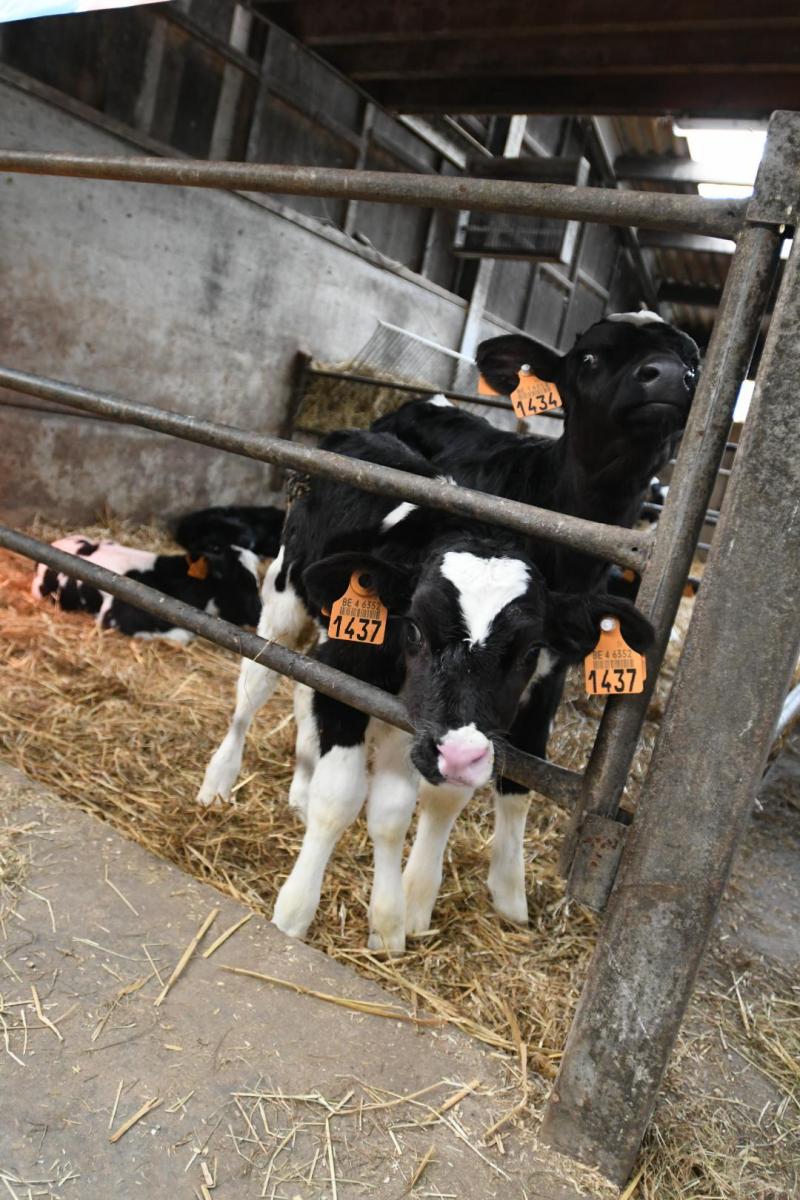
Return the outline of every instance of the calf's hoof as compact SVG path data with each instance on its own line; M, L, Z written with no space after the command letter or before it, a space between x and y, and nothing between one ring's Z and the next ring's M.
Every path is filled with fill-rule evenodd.
M309 902L307 895L295 894L291 881L287 881L280 890L276 902L271 922L286 935L298 938L304 938L313 919L316 911L316 904Z
M494 908L497 913L512 923L522 926L527 927L529 918L528 911L527 898L524 892L518 892L510 890L494 889L490 889Z

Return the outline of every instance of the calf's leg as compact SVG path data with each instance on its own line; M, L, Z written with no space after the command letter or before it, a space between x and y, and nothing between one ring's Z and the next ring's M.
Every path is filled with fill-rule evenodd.
M297 683L294 690L294 712L296 727L295 758L295 767L288 798L289 806L305 825L307 817L309 790L314 771L319 760L319 735L313 712L313 690L306 685Z
M528 908L525 882L524 835L531 796L521 785L501 777L495 793L495 830L492 842L488 884L495 910L514 923L528 924ZM520 706L508 738L513 746L544 759L553 718L563 690L565 672L561 667L536 683Z
M342 833L355 820L363 805L367 791L366 735L369 718L330 698L313 693L312 709L319 733L320 755L309 784L305 834L300 852L291 872L278 894L272 920L286 935L303 937L314 918L319 902L323 877L330 857Z
M211 804L217 795L227 800L240 772L245 738L255 715L272 695L280 677L278 673L249 659L242 659L237 686L235 711L227 734L209 762L197 799L200 804ZM306 608L295 591L284 568L284 548L268 569L261 594L262 611L257 630L260 636L289 647L295 646L307 618Z
M402 856L405 838L416 805L419 777L409 760L410 734L379 723L374 740L373 774L367 804L368 830L373 844L374 860L374 874L369 913L370 932L368 945L370 949L400 952L405 948L406 917L402 870Z
M418 934L429 930L433 908L442 882L444 852L455 821L472 796L474 789L449 785L435 786L423 781L419 796L420 814L416 835L403 876L403 882L406 906L406 934Z

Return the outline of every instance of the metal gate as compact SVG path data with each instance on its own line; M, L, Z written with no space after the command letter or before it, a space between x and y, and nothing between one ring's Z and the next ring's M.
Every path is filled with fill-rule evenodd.
M798 651L797 593L800 538L800 432L795 391L800 355L800 248L793 246L779 289L749 415L719 520L703 582L635 818L629 827L620 819L619 802L726 443L734 406L773 288L782 240L795 221L800 179L800 114L780 111L773 116L752 200L713 201L695 196L346 170L131 157L112 158L0 151L1 171L354 199L675 230L736 239L737 245L661 519L654 532L637 532L578 519L265 436L120 399L0 366L0 386L77 409L275 464L345 481L366 490L467 516L568 545L641 572L638 605L657 627L643 695L608 700L589 764L582 775L516 751L509 754L504 773L573 810L561 860L571 896L607 913L541 1130L544 1142L623 1183L633 1165L752 802ZM402 703L395 696L2 525L0 545L85 581L392 724L411 728Z

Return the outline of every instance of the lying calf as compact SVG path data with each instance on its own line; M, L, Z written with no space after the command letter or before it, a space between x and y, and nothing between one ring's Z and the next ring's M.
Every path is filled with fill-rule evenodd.
M406 934L427 928L441 876L442 856L453 821L475 790L502 768L502 742L522 698L554 665L578 661L597 643L601 617L613 613L621 619L625 639L641 650L651 638L650 626L630 604L607 596L554 594L512 534L487 530L325 480L315 478L291 507L284 531L284 543L265 580L260 634L287 645L296 642L308 614L326 629L326 615L352 578L379 596L389 615L382 646L325 639L316 652L321 660L404 698L416 729L412 736L391 728L337 701L301 687L296 690L297 760L289 800L307 823L302 850L276 901L273 920L284 932L302 937L316 912L325 868L336 842L367 800L368 827L374 846L375 871L370 912L370 946L402 950ZM209 765L199 799L208 803L218 794L228 796L240 766L243 741L254 714L274 690L276 673L247 660L242 663L235 714L228 734ZM339 434L325 440L325 448L429 475L433 469L388 435ZM502 834L494 850L490 884L501 911L507 911L506 893L525 889L515 854L504 844ZM406 872L404 897L401 863L404 840L421 782L423 806L417 844ZM368 777L367 756L370 745L374 748L373 777Z
M203 556L163 555L123 546L111 541L94 542L80 535L72 535L53 542L54 547L84 557L92 563L145 584L205 611L239 625L257 625L260 610L256 556L248 550L235 547ZM33 595L38 598L48 598L66 611L82 611L92 614L101 627L137 637L163 637L185 644L192 640L193 634L143 611L92 586L38 563L32 587Z
M174 528L174 536L178 544L195 553L215 553L232 546L253 551L260 558L273 558L279 550L285 512L274 506L217 506L188 513L178 520Z

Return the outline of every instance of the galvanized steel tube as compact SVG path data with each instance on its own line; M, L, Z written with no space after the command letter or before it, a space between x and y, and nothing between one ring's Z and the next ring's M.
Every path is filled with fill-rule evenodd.
M100 567L83 557L71 554L0 524L0 546L86 582L178 627L188 629L209 641L250 659L402 729L412 731L413 727L403 704L397 697L334 668L205 613L182 601L165 595L153 588ZM579 774L506 746L500 752L503 773L523 785L538 790L563 806L569 807L574 800L580 780Z
M650 535L577 518L445 483L267 435L251 433L229 426L98 393L91 390L0 366L0 386L138 426L263 461L342 481L358 488L505 527L527 535L541 537L640 570L646 560Z
M329 197L451 209L501 212L505 214L563 218L607 224L680 231L734 239L743 225L747 202L742 200L711 200L692 195L630 191L551 184L306 166L221 162L136 156L84 156L71 154L0 150L0 171L281 194Z

